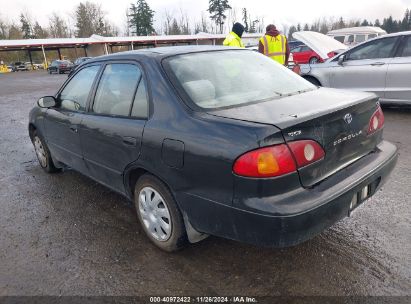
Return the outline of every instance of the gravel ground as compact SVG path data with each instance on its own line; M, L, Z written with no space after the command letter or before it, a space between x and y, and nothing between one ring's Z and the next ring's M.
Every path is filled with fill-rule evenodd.
M67 75L48 75L43 71L0 74L0 296L11 295L263 295L411 295L411 186L411 111L406 109L385 109L386 121L384 137L399 146L401 155L388 184L351 217L345 219L315 238L296 247L281 249L260 248L214 237L209 238L178 253L168 254L153 247L138 224L133 207L122 197L82 175L72 171L50 175L43 172L38 163L27 133L28 112L40 96L54 94Z

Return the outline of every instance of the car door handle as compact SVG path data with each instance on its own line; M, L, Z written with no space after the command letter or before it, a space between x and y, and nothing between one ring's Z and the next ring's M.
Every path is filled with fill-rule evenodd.
M130 137L126 136L122 138L124 144L127 145L132 146L136 146L137 144L137 139L133 137Z
M371 66L380 66L385 65L385 62L374 62L376 63L371 63Z
M78 133L78 130L76 126L71 126L69 127L72 132L77 133Z

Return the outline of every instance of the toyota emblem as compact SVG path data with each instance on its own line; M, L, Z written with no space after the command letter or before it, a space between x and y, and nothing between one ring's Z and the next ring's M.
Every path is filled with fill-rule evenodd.
M346 123L349 124L352 122L352 115L349 113L348 113L343 117L345 118L343 118Z

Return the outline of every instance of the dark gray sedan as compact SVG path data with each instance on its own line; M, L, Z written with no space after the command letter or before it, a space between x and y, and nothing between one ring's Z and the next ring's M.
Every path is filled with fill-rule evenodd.
M383 185L397 160L397 148L382 138L384 119L376 94L342 91L317 87L267 57L250 50L218 47L192 47L161 48L121 53L92 59L81 64L55 95L41 98L30 113L29 133L41 166L49 173L69 167L122 194L135 204L137 215L147 235L155 245L167 251L177 250L188 242L197 242L209 234L264 246L290 246L307 240L348 215L370 197Z

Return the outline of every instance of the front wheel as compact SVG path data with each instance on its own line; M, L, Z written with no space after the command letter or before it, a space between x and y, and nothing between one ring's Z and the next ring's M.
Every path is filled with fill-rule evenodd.
M55 167L55 166L52 160L50 152L43 138L38 135L35 131L32 138L32 140L37 157L40 165L47 173L51 173L59 171L59 169Z
M149 239L158 247L163 250L170 252L176 251L184 247L187 243L187 236L182 215L170 191L165 184L151 174L144 174L138 181L135 186L134 199L136 209L138 217L145 232Z

